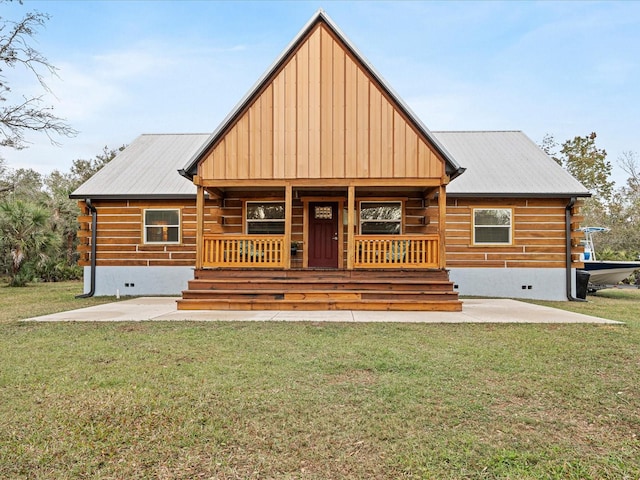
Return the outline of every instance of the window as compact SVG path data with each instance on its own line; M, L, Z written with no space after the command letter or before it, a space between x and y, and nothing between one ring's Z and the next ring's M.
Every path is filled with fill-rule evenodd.
M177 208L170 210L144 210L144 243L180 243L180 212Z
M512 240L512 210L503 208L496 208L492 209L473 209L473 244L511 244Z
M374 235L401 234L402 206L402 202L360 202L360 233Z
M285 207L283 202L246 202L246 222L247 226L246 230L248 234L271 234L273 235L284 234L285 226Z

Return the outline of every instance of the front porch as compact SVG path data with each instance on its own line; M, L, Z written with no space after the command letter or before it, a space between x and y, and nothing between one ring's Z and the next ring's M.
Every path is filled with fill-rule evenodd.
M198 189L197 212L197 256L195 276L178 303L178 309L301 310L422 310L461 311L461 303L448 277L444 252L446 192L440 181L421 180L414 185L395 186L363 185L331 185L322 194L316 186L299 185L288 181L268 189L251 189L243 185L213 187L196 178Z

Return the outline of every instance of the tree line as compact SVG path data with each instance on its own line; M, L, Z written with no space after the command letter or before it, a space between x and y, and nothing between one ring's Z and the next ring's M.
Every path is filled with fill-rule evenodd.
M77 217L81 213L76 201L68 198L72 192L124 149L124 145L118 149L106 148L92 159L79 159L74 161L69 172L54 171L45 176L32 169L11 170L1 158L0 163L0 273L9 278L11 286L23 286L34 280L55 281L82 278L82 270L78 265L78 224Z
M585 200L583 210L584 219L582 226L608 227L609 231L593 237L598 260L638 260L640 256L640 159L637 152L625 151L617 158L617 164L627 177L624 184L617 186L611 178L613 167L607 156L606 150L596 145L597 134L593 132L584 136L577 136L559 145L551 135L547 135L543 138L540 147L592 193L591 197Z

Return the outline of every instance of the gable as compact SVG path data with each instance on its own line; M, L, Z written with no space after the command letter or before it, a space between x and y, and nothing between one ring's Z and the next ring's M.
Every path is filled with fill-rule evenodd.
M186 169L187 176L199 175L203 179L227 180L266 179L313 179L440 178L461 173L461 169L404 105L397 98L324 15L320 12L253 91Z

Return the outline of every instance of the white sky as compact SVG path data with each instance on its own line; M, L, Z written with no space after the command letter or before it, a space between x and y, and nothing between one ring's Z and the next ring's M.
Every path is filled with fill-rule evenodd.
M67 172L74 159L95 157L104 147L117 148L144 133L211 133L319 8L323 8L368 60L431 130L522 130L538 144L547 132L560 142L596 131L598 147L605 148L613 165L624 151L640 152L640 1L500 2L464 1L429 2L303 1L276 2L150 1L24 1L24 5L0 3L0 17L17 20L31 9L52 15L45 28L38 32L34 45L59 71L59 77L47 79L53 95L46 101L80 133L76 138L57 138L63 146L52 146L46 135L30 136L30 148L20 151L0 148L0 154L11 168L32 168L44 174L56 169ZM39 86L22 70L2 71L15 94L38 92ZM618 169L614 175L619 186L626 178Z

